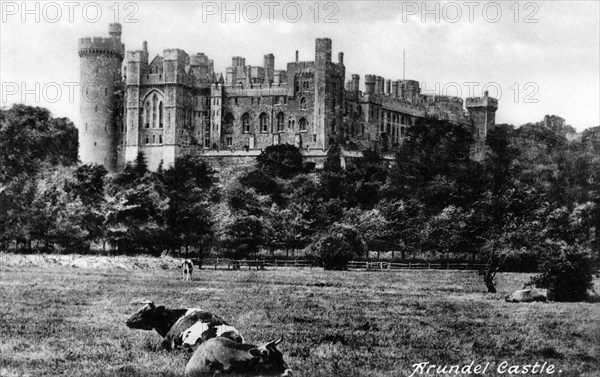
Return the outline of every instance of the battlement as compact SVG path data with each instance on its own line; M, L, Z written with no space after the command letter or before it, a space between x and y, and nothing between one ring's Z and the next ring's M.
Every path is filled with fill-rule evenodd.
M273 86L269 87L267 84L263 85L258 84L250 88L242 88L235 86L224 86L226 96L231 97L256 97L279 96L288 95L288 89L287 85L277 86Z
M135 62L148 63L148 53L142 50L138 50L136 51L127 51L126 60L128 62Z
M190 57L190 65L193 66L208 66L209 64L209 60L207 56L203 53L197 53L197 54Z
M431 96L426 96L427 102L441 104L447 104L452 105L456 107L463 108L464 101L461 97L442 95L435 95Z
M165 49L163 53L163 57L164 61L174 60L178 60L184 63L184 65L187 59L188 59L188 55L184 50L178 49Z
M498 106L498 100L494 98L486 96L482 97L470 97L466 99L466 108L485 107L497 110Z
M92 38L80 38L78 42L78 49L80 57L87 55L100 55L104 54L109 55L116 55L123 59L125 46L118 40L113 38L97 37Z

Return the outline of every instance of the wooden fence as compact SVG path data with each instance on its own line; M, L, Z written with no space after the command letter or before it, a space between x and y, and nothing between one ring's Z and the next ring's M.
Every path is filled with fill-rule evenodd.
M455 263L429 262L414 262L402 263L383 261L349 261L348 268L352 270L394 270L407 269L430 270L478 270L486 266L485 264L472 262ZM300 259L286 260L274 259L264 260L260 259L246 260L234 260L226 258L211 258L201 260L202 268L227 269L254 269L258 270L270 267L286 267L307 268L320 267L311 260ZM195 264L199 265L200 261L196 259Z

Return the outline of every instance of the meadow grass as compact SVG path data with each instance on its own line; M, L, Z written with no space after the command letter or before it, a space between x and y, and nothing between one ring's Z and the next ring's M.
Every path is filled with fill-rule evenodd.
M499 274L497 294L487 294L479 276L470 271L370 271L328 272L321 269L272 268L266 271L195 270L193 281L182 281L179 270L169 269L75 268L57 265L10 265L0 265L0 373L1 377L36 376L182 376L189 354L183 351L167 352L159 348L160 337L156 332L127 329L125 319L139 308L139 301L146 299L171 307L199 307L223 316L244 335L246 341L257 344L284 335L280 348L297 376L408 376L414 371L413 364L427 361L437 365L447 365L492 362L487 376L501 375L495 369L504 359L511 364L547 363L555 365L559 376L598 376L600 371L600 305L587 303L548 303L512 304L504 302L503 297L529 280L528 274Z

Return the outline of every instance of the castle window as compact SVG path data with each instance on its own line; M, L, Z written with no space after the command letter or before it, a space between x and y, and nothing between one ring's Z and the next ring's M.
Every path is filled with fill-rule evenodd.
M149 128L150 116L151 114L150 109L150 105L148 101L145 105L145 112L144 110L145 118L145 128Z
M257 100L257 105L260 105L261 103L261 97L258 97Z
M223 128L222 132L225 134L232 134L233 132L234 117L231 113L227 113L224 118L223 124Z
M98 107L99 106L95 105L95 113L97 113Z
M336 123L334 119L331 124L331 132L334 133L336 132Z
M155 128L159 125L157 123L158 113L158 98L155 92L152 99L152 124L153 128Z
M268 117L266 113L261 113L259 118L260 126L260 132L264 133L268 132Z
M210 145L210 140L209 138L205 138L204 142L204 146L207 147Z
M276 119L277 119L277 131L280 132L284 131L284 114L283 112L279 112Z
M306 110L307 108L307 101L305 97L302 97L300 100L300 104L299 108L302 110Z
M299 131L302 132L306 132L307 130L307 122L305 118L301 118L299 121Z
M163 144L163 141L162 134L159 134L159 144Z
M152 144L156 144L156 135L152 135Z
M308 81L304 81L303 83L303 87L304 91L309 91L309 87L310 85Z
M163 112L163 105L162 100L159 104L159 128L163 128L164 115Z
M146 135L145 140L145 144L149 144L149 137L150 136Z
M244 113L242 117L242 132L245 133L250 133L250 117L248 113Z
M226 146L231 147L232 145L232 138L233 137L229 136L227 137L226 138Z

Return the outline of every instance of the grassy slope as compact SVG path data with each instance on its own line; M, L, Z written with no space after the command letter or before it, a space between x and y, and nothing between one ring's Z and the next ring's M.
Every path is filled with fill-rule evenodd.
M124 325L125 319L138 308L135 300L152 299L158 304L179 307L197 306L220 314L240 330L248 341L258 343L285 334L281 347L291 367L301 376L398 376L411 374L413 364L424 361L440 364L499 362L523 363L550 362L562 370L561 376L595 376L600 369L600 308L598 304L507 304L502 297L528 280L524 274L503 274L499 276L499 294L483 294L483 286L474 272L444 271L360 272L325 272L319 269L280 269L260 272L202 270L191 282L179 281L179 271L165 270L78 269L65 266L0 266L0 376L181 376L189 354L178 352L170 353L157 349L160 337L154 332L128 330ZM485 375L497 375L491 368Z

